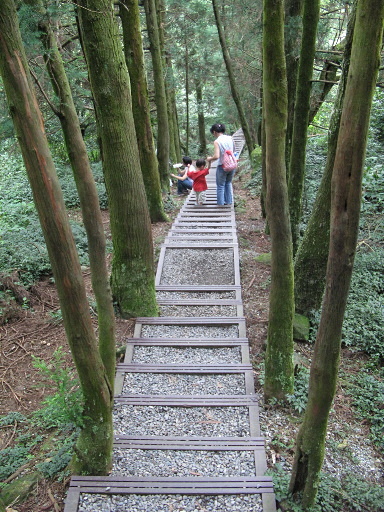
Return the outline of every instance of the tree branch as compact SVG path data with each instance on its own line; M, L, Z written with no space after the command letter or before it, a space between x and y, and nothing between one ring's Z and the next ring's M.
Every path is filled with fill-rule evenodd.
M43 96L52 110L55 114L55 115L59 116L61 115L61 111L55 106L49 98L46 92L40 83L36 75L32 69L30 67L30 73Z

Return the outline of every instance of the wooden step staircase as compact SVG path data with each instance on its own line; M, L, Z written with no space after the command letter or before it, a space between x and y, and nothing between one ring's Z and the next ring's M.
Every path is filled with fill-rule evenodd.
M264 440L260 435L258 402L255 390L241 297L239 258L234 210L233 206L217 206L213 171L210 172L206 202L203 206L196 206L194 191L189 194L161 249L156 277L159 309L180 308L181 315L137 319L133 338L128 340L124 362L117 365L115 388L116 392L115 406L116 414L124 413L134 421L134 408L154 408L153 435L133 435L130 421L115 433L114 449L120 458L129 457L133 450L139 450L138 454L178 451L209 454L222 452L251 453L254 466L252 474L233 476L212 476L205 474L174 476L171 472L168 476L158 475L143 476L113 474L105 477L72 476L64 512L78 512L85 495L99 495L101 502L110 497L110 511L124 510L113 505L113 497L130 495L151 496L155 495L215 496L259 497L260 508L264 512L276 512L272 478L265 475L266 463ZM178 378L198 379L205 376L213 379L228 376L241 379L242 386L237 394L206 394L202 391L186 393L178 393ZM197 278L193 272L183 275L184 282L171 282L171 267L186 250L192 251L198 261L207 261L207 270L201 268ZM128 377L133 378L135 374L146 374L154 383L166 376L171 381L175 391L169 394L153 390L133 393L124 384ZM246 426L240 434L215 435L215 412L232 415L241 414ZM153 358L150 362L138 362L136 356L137 350L173 350L182 354L187 349L193 352L186 363ZM172 430L169 418L179 407L184 409L196 431L193 435ZM224 257L232 263L232 270L218 277L212 271ZM215 351L226 348L233 350L233 359L226 362L215 361ZM198 316L198 307L219 309L222 315ZM200 362L203 350L210 350L211 360ZM175 329L176 334L165 337L160 333L166 328ZM202 424L198 420L201 414L213 419ZM222 334L212 336L216 328L223 329ZM257 510L245 504L243 512ZM210 510L231 511L230 507ZM135 511L135 507L123 509Z

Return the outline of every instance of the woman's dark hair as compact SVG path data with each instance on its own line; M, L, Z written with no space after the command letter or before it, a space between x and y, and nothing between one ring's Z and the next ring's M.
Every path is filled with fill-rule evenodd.
M225 133L225 126L224 124L217 123L213 124L209 131L213 134L214 132L221 133Z
M206 165L206 163L205 159L201 158L203 159L197 159L196 162L196 167L201 167Z
M191 165L192 163L192 158L188 156L184 156L182 159L182 160L185 165Z

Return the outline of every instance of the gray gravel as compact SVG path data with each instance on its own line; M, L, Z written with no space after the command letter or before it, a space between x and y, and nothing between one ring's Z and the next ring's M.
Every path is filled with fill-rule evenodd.
M197 347L185 347L185 348L165 346L135 346L133 354L132 363L149 364L156 362L158 364L176 364L180 363L187 364L213 364L226 363L228 364L241 362L241 354L240 347L217 347L213 348Z
M223 249L169 249L165 253L160 283L162 285L168 284L191 285L234 285L234 256L233 249L229 248Z
M114 408L114 421L115 435L139 435L174 436L205 436L214 437L237 436L250 436L248 407L189 407L147 406L135 406L117 403Z
M204 476L215 477L256 476L253 451L229 451L191 450L148 450L115 448L113 452L113 463L112 476L130 476L185 477Z
M226 395L245 394L245 383L243 374L221 374L217 375L213 374L197 374L193 375L177 374L160 374L138 373L127 373L125 376L122 394L141 394L164 395Z
M143 325L142 327L141 334L142 338L222 338L237 338L239 335L237 325L221 326L206 326L194 325Z
M128 496L116 495L111 496L103 495L82 494L80 503L79 512L229 512L262 512L262 504L260 495L218 496L195 496L173 495L126 495Z
M219 248L222 244L226 244L235 243L232 239L212 240L208 241L207 239L197 238L199 239L178 240L174 240L170 239L167 241L167 245L171 245L173 246L183 244L194 245L198 246L199 245L205 245L209 244L211 246L219 246Z
M207 300L222 299L236 299L236 293L233 289L232 291L218 292L192 292L170 291L157 291L156 295L158 300L171 300L169 299L178 300L183 300L198 299L202 300L207 299Z
M212 233L202 232L197 235L196 233L191 233L187 232L185 233L177 232L173 232L168 234L168 236L174 238L181 237L185 238L186 237L194 237L198 236L201 238L203 238L208 240L212 239L212 235L216 236L214 237L226 238L229 240L233 240L233 237L229 237L228 233L222 232Z
M183 317L207 317L205 316L214 317L233 317L237 316L237 309L235 305L206 305L202 306L188 305L160 305L160 316Z

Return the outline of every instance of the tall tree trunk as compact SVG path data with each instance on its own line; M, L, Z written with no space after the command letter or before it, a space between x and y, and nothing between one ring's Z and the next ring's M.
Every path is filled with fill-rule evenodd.
M285 35L284 40L287 71L288 116L287 121L286 150L286 162L287 170L289 170L290 153L292 138L295 100L297 84L297 79L300 51L302 32L302 22L303 0L285 0Z
M189 153L189 135L190 131L189 108L189 95L190 91L189 82L189 58L188 41L186 40L184 41L185 49L185 94L186 116L186 124L185 128L186 134L185 151L188 156Z
M155 150L150 119L150 112L141 35L139 6L136 0L122 0L120 7L120 15L122 22L125 59L128 67L132 98L132 107L142 172L151 220L153 222L169 220L164 211L158 165Z
M159 165L160 179L163 191L169 191L169 149L170 145L169 132L169 126L165 80L165 74L159 31L159 24L156 9L155 0L144 0L144 4L152 62L154 83L156 110L157 108L157 156Z
M255 141L252 139L247 120L241 100L236 81L235 75L225 37L224 29L222 24L217 0L212 0L213 9L221 47L228 75L232 96L236 106L246 142L246 144L250 156L255 146Z
M110 381L114 383L115 371L115 318L106 259L106 243L97 190L88 157L71 91L57 43L56 38L51 26L51 22L41 0L27 0L26 3L35 6L40 17L39 26L41 37L45 50L44 58L53 88L60 103L55 112L60 121L80 201L84 224L87 234L92 284L97 306L99 330L99 350Z
M97 347L97 341L93 328L79 260L65 208L64 201L44 130L44 124L29 76L26 58L21 39L15 7L13 0L3 0L0 4L0 70L33 195L45 239L59 297L67 337L78 373L84 398L85 405L83 418L84 422L77 444L77 457L73 464L76 472L98 474L106 474L111 466L112 444L113 437L112 426L112 408L113 402L112 389Z
M169 160L174 163L181 161L180 142L180 136L177 116L175 92L175 83L171 57L166 48L165 25L165 9L166 9L164 0L155 0L157 12L160 44L163 66L165 77L165 90L167 102L168 123L169 131Z
M155 292L153 246L150 219L140 164L140 160L133 117L130 90L130 81L121 46L112 3L108 0L79 0L78 13L92 90L95 102L99 135L102 147L103 168L108 196L113 247L112 274L111 278L113 295L124 317L147 316L157 315L157 308Z
M177 111L176 102L176 92L175 81L171 57L168 51L166 54L166 66L168 78L167 82L168 86L167 90L168 104L168 119L171 126L170 129L170 158L172 162L180 162L182 157L181 155L180 140L180 135Z
M299 224L301 219L302 207L302 196L305 172L307 134L310 105L311 84L313 68L317 28L319 16L320 0L304 0L303 27L303 32L300 56L294 112L294 118L291 150L290 154L289 181L289 207L292 233L293 249L295 254L297 248L299 237Z
M327 159L324 172L310 217L303 237L299 245L294 264L295 284L295 306L297 311L303 314L309 314L311 310L316 310L320 308L324 292L327 261L329 249L330 221L331 193L331 181L337 144L343 102L349 67L356 10L356 1L352 8L347 30L342 70L337 96L330 122L329 129Z
M310 102L310 108L308 120L308 124L310 125L319 111L327 96L338 80L337 74L341 65L342 57L342 53L339 55L334 55L331 61L325 59L323 67L319 77L319 82L313 84ZM344 47L345 42L343 42Z
M342 326L353 266L358 233L361 198L361 187L370 111L380 59L380 48L382 40L384 15L384 0L359 0L357 10L350 65L341 120L332 180L331 222L330 247L327 269L326 287L321 318L311 366L308 401L303 422L298 434L294 464L291 477L290 490L295 495L302 491L302 505L309 508L314 502L317 491L321 466L323 461L326 432L329 413L335 393L339 363Z
M267 190L266 204L267 210L267 219L270 227L272 254L271 283L268 334L265 367L265 380L264 393L266 398L283 398L293 391L293 315L294 311L292 246L288 207L288 200L285 159L285 143L287 116L287 96L286 73L284 50L284 15L283 0L264 0L263 63L263 88L265 127Z
M199 145L198 154L202 156L207 155L207 149L205 131L205 123L203 103L203 93L202 89L201 80L195 80L196 97L198 116L198 133Z

